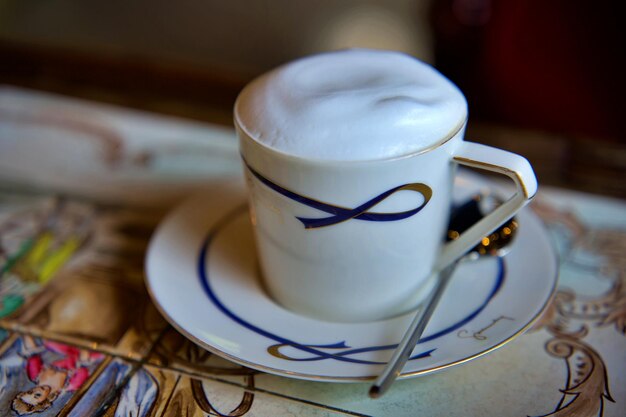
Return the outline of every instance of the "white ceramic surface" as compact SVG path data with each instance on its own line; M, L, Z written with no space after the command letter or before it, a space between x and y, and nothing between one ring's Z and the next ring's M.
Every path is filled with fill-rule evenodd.
M254 243L245 205L244 191L235 184L223 184L210 192L191 199L174 211L158 229L148 250L146 282L154 302L166 318L183 334L210 351L244 365L267 372L302 379L347 382L374 378L392 354L412 316L407 314L384 320L361 323L337 323L318 320L296 314L275 303L265 292L258 274ZM541 222L527 208L519 213L519 235L504 260L486 259L460 266L425 332L423 341L417 345L401 377L423 375L476 358L501 346L526 330L544 309L554 292L557 276L556 256ZM459 202L491 184L477 177L464 175L457 178L455 196ZM363 309L368 307L368 299L362 299Z
M379 50L346 50L321 54L288 63L256 79L243 90L236 102L234 116L247 183L260 268L266 276L266 288L273 298L294 311L324 320L358 322L388 318L412 310L424 297L433 271L439 271L456 260L525 205L535 195L537 184L531 165L522 157L500 149L465 141L466 105L463 95L451 82L431 67L407 55ZM517 193L451 243L443 245L455 171L460 164L509 176L517 186ZM362 309L362 299L369 300L369 309Z

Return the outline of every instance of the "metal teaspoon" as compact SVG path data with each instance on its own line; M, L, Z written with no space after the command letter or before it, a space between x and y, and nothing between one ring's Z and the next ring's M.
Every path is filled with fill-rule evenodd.
M484 237L480 243L470 252L442 270L435 286L431 291L416 314L389 362L383 371L369 390L369 397L374 398L379 398L386 392L400 374L415 346L421 337L433 314L458 264L468 260L475 260L483 256L504 256L508 251L509 246L513 239L518 226L516 220L512 218L488 236ZM481 206L486 199L491 206L495 203L492 197L477 196L458 208L452 215L449 227L448 238L453 239L483 216Z

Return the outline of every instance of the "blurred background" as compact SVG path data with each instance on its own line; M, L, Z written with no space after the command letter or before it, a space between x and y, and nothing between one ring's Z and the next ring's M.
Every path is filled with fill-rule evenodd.
M315 0L178 0L95 1L63 0L0 0L0 84L19 86L230 126L234 101L241 88L255 76L282 63L311 53L349 47L371 47L404 51L434 65L465 92L471 109L467 138L525 154L533 164L542 183L626 198L626 144L623 123L625 107L625 41L623 8L618 1L536 0Z

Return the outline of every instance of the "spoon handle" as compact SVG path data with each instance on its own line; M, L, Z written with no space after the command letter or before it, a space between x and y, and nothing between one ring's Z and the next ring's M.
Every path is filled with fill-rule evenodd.
M442 270L434 287L428 295L421 308L419 309L405 333L401 341L396 348L392 357L383 371L369 390L369 396L372 398L378 398L384 394L400 374L404 366L408 360L415 346L421 337L439 301L447 286L458 263L457 261Z

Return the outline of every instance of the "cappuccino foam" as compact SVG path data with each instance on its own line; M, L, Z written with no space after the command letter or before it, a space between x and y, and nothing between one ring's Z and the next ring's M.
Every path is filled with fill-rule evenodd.
M405 54L387 51L356 49L321 54L301 59L280 67L256 79L242 91L235 106L236 122L252 139L279 152L303 158L337 161L362 161L397 157L420 151L445 139L458 130L467 118L467 107L465 98L458 88L432 67Z

